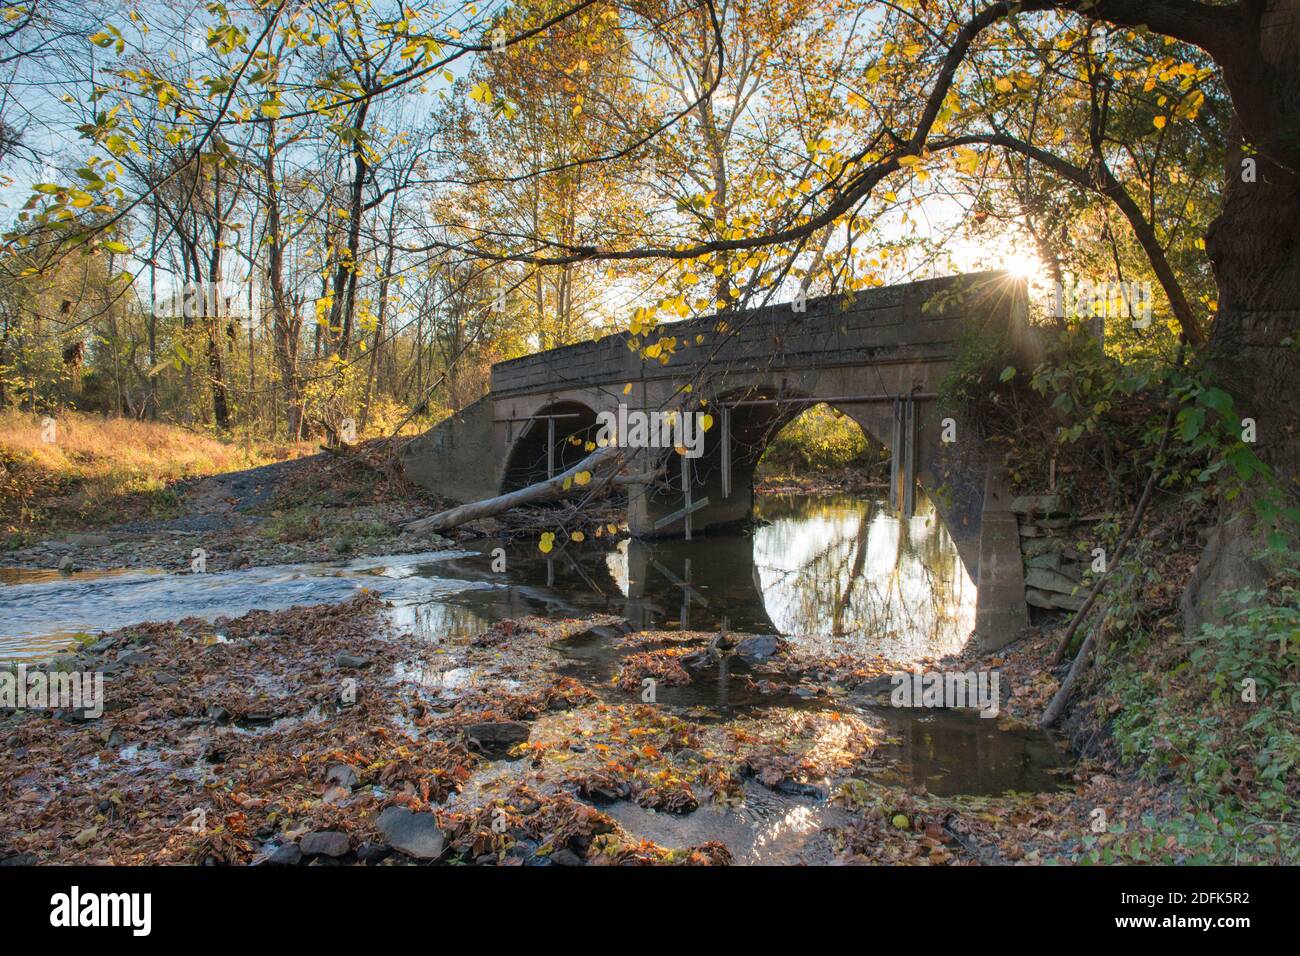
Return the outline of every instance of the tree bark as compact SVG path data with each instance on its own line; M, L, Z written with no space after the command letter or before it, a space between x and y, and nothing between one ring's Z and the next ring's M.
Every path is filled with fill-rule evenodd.
M1266 0L1243 7L1244 38L1223 63L1245 149L1228 153L1223 211L1207 231L1206 246L1218 287L1218 313L1209 342L1208 361L1218 383L1233 396L1238 417L1255 419L1258 456L1272 469L1286 503L1295 504L1300 486L1300 442L1294 412L1300 405L1300 370L1295 342L1300 328L1300 117L1300 0ZM1183 598L1184 623L1190 628L1218 618L1217 601L1227 589L1262 586L1269 572L1269 562L1256 559L1268 531L1253 507L1267 489L1256 479L1237 500L1221 504L1220 525L1209 541Z
M298 371L298 358L300 338L300 322L295 309L291 308L284 284L284 241L280 203L280 189L276 165L275 122L268 120L266 149L263 155L263 172L267 189L266 205L268 256L268 279L271 295L273 347L285 404L286 423L289 441L297 441L302 437L303 411Z

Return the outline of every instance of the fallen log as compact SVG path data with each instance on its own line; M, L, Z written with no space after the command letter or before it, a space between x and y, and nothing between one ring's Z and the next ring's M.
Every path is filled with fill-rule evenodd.
M1088 667L1096 643L1097 631L1093 631L1087 636L1075 657L1065 678L1041 718L1040 726L1048 728L1055 724L1065 711L1066 705L1075 686Z
M611 444L595 451L567 470L551 478L502 495L462 505L407 523L403 531L414 533L446 530L478 519L490 517L523 505L558 499L568 494L574 486L587 493L599 490L616 478L616 472L623 463L625 449ZM573 480L582 472L591 473L591 482L576 487Z

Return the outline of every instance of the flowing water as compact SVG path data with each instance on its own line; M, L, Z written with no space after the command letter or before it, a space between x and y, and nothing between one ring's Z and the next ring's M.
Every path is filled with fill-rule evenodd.
M365 587L393 603L395 620L420 639L443 640L477 634L494 621L531 614L577 616L604 612L625 617L634 630L716 630L780 634L821 654L882 654L901 662L958 651L973 628L976 590L931 505L922 498L915 518L902 521L883 502L842 495L759 496L755 526L745 531L658 542L625 540L606 548L542 555L532 541L507 546L500 572L500 541L488 539L443 552L197 574L130 571L76 573L0 571L0 661L45 659L65 648L74 635L108 631L142 621L224 616L343 600ZM1063 757L1047 735L1001 728L998 721L945 711L892 709L865 699L849 702L888 722L901 767L935 793L981 794L1054 788ZM627 805L611 810L628 826L652 836L667 827L678 827L678 843L693 837L689 827L736 828L748 835L739 855L769 861L803 859L804 837L818 834L835 808L811 799L767 793L746 804L754 819L709 819L702 810L674 823ZM719 712L774 705L829 706L823 702L762 698L743 677L744 663L731 657L685 687L660 689L662 704L713 708ZM563 642L569 670L600 687L619 666L618 635L596 631L582 640Z
M72 635L108 631L141 621L240 615L256 608L269 610L343 600L364 586L398 605L398 620L426 637L472 634L498 619L532 613L614 613L626 617L635 629L717 629L784 634L821 652L883 653L901 661L958 650L973 627L975 591L950 539L924 499L915 518L901 522L881 503L843 495L760 496L755 513L762 523L747 532L654 542L626 540L602 552L542 555L532 541L519 541L505 550L505 572L493 571L496 539L484 539L456 550L329 563L273 566L199 574L169 574L157 571L54 572L0 569L0 660L44 658L66 646Z

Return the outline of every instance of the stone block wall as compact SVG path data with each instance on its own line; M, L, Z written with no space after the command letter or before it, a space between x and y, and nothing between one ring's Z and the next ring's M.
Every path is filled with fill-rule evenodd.
M1082 606L1091 585L1092 548L1080 546L1079 541L1089 523L1072 514L1067 504L1058 493L1015 497L1008 506L1017 517L1020 546L1024 570L1026 604L1043 612L1073 612Z

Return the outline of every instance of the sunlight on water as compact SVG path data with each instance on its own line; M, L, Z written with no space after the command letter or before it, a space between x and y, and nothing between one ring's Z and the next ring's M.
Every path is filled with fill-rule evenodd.
M289 607L347 600L365 588L397 603L428 601L437 596L487 585L438 578L438 563L456 555L457 551L379 558L366 558L338 564L283 565L199 574L167 574L159 571L91 572L69 575L11 574L0 588L0 661L46 658L67 648L74 633L94 634L146 621L177 620L191 615L207 619L238 616L255 609L280 610Z
M759 499L758 515L769 523L754 531L754 561L768 615L779 632L799 637L822 653L880 651L898 660L952 652L961 648L974 626L976 589L964 568L954 544L926 498L919 499L916 516L906 521L888 512L886 504L844 496L776 496Z

